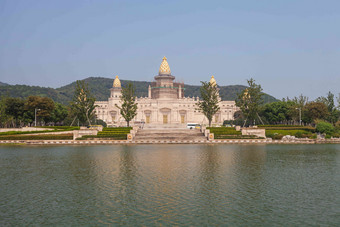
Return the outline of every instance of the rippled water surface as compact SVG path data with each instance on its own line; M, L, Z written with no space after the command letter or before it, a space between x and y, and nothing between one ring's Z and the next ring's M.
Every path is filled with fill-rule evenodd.
M340 145L162 145L118 145L108 146L0 146L0 226L40 225L89 226L113 225L144 226L176 225L183 226L214 226L218 225L231 226L335 226L340 224Z

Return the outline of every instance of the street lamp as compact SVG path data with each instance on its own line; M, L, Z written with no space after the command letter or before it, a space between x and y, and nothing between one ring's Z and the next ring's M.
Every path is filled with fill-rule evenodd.
M42 109L35 108L35 126L36 128L37 118L36 117L37 111L40 111Z
M301 107L295 109L299 109L299 117L300 127L302 125L301 114Z

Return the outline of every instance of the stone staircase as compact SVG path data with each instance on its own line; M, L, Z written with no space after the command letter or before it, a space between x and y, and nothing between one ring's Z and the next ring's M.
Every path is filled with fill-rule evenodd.
M176 128L146 128L142 129L139 129L135 136L133 140L136 141L204 141L208 140L204 136L198 129Z
M187 128L187 124L146 124L142 127L145 129L167 129L165 130L170 129L185 129Z

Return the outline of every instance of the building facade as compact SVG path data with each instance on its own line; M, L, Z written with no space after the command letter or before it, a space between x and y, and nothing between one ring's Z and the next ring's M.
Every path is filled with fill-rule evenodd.
M154 77L155 79L148 88L148 97L135 98L138 104L137 115L131 123L140 123L160 125L161 124L185 124L189 123L208 124L207 118L198 110L196 104L199 100L199 97L185 97L184 92L184 83L174 82L175 78L171 73L166 57L164 57L160 67L158 75ZM98 101L94 104L98 105L95 110L98 119L105 121L108 125L121 126L126 124L125 119L120 115L120 111L115 105L121 106L121 83L117 75L113 83L110 96L107 101ZM234 120L234 113L239 109L237 108L234 101L221 101L219 103L220 109L214 117L213 124L222 124L224 120ZM216 84L216 81L212 75L210 82Z

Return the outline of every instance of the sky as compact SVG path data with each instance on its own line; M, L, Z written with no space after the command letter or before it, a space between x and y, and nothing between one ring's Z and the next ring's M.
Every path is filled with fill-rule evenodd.
M326 96L329 90L337 96L340 92L340 0L257 0L221 1L151 0L125 1L83 0L22 0L0 0L0 81L11 84L37 85L56 88L87 77L102 77L113 78L117 75L122 79L128 80L151 81L158 72L163 56L167 57L172 73L177 80L192 85L199 85L201 81L208 81L213 74L220 86L241 84L246 85L247 79L254 78L256 82L262 86L263 90L277 98L292 97L302 94L314 99L320 96Z

